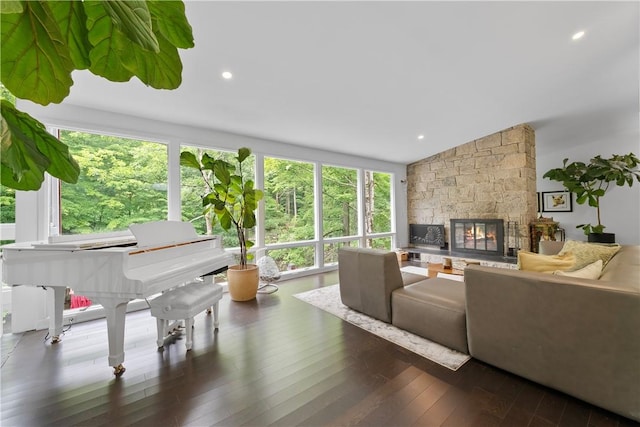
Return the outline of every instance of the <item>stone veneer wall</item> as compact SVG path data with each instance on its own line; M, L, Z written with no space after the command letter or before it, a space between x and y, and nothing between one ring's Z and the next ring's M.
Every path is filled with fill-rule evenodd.
M445 224L446 241L450 243L450 219L467 218L502 218L505 222L505 244L507 239L506 230L507 221L517 221L520 238L520 250L530 250L530 240L528 224L536 218L537 207L535 149L535 132L528 124L522 124L467 143L408 165L407 174L408 219L410 224Z

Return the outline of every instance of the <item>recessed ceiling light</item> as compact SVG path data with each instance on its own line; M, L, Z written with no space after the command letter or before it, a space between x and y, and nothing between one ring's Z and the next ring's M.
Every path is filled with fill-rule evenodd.
M577 40L581 38L585 35L585 33L584 31L580 31L576 33L572 36L573 41L574 40Z
M420 134L421 135L418 135L417 139L420 140L424 139L424 135Z
M224 79L231 79L233 77L232 73L228 71L225 71L221 74Z

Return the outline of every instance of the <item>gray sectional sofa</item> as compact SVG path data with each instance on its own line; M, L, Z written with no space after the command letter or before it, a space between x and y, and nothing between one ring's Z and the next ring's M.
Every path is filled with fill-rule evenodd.
M403 281L395 253L364 249L342 248L339 255L340 289L343 303L357 310L447 346L469 354L474 358L576 397L640 422L640 246L624 246L605 266L599 280L595 280L473 265L465 269L465 283L442 279L427 279L423 276L405 275ZM373 267L381 262L385 265L384 269Z
M640 246L623 246L604 268L599 280L566 277L549 274L475 266L465 268L467 336L470 356L640 422Z

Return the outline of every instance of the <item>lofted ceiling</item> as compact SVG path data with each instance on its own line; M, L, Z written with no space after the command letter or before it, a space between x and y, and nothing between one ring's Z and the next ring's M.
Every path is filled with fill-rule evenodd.
M638 135L639 52L639 2L504 2L362 1L282 2L184 2L197 47L180 51L184 65L183 84L175 91L160 91L148 88L135 79L126 83L112 83L84 71L73 73L75 84L64 103L268 139L305 146L406 164L520 123L531 123L539 139L550 145L588 143L611 131ZM229 81L220 77L225 69L234 73ZM581 30L586 34L574 42L572 35Z

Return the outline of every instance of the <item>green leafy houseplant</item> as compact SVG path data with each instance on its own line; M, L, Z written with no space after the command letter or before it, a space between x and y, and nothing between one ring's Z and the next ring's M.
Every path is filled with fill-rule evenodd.
M204 152L199 158L191 152L185 151L181 153L180 160L181 165L199 170L209 192L202 197L202 201L205 212L213 211L221 226L225 231L235 227L240 247L240 265L245 269L250 258L248 251L255 243L247 238L246 230L255 227L256 223L255 212L258 206L258 202L263 198L263 192L254 187L254 181L244 177L242 167L244 162L251 154L251 150L243 147L238 150L235 165L220 159L213 158Z
M597 214L597 225L587 224L581 224L575 227L584 229L585 235L603 233L605 226L601 224L600 209L601 199L606 193L612 183L618 186L633 185L634 179L640 182L640 172L638 168L640 161L632 152L626 155L615 155L606 159L598 155L591 159L589 163L577 162L567 163L569 159L563 159L563 168L554 168L545 173L542 177L561 182L568 191L576 194L576 203L581 204L588 203L589 206L596 208Z
M32 1L2 0L0 7L1 66L0 75L2 85L18 98L30 100L41 105L62 102L68 95L73 82L71 75L74 70L85 70L114 82L125 82L136 76L145 84L157 89L176 89L181 83L182 65L177 48L187 49L194 46L192 30L186 18L183 1L145 1L141 0L119 1L96 0L74 1ZM6 99L1 100L1 184L11 188L21 190L36 190L40 188L46 172L69 183L77 182L80 168L68 151L68 147L46 131L45 126L29 115L19 111Z

